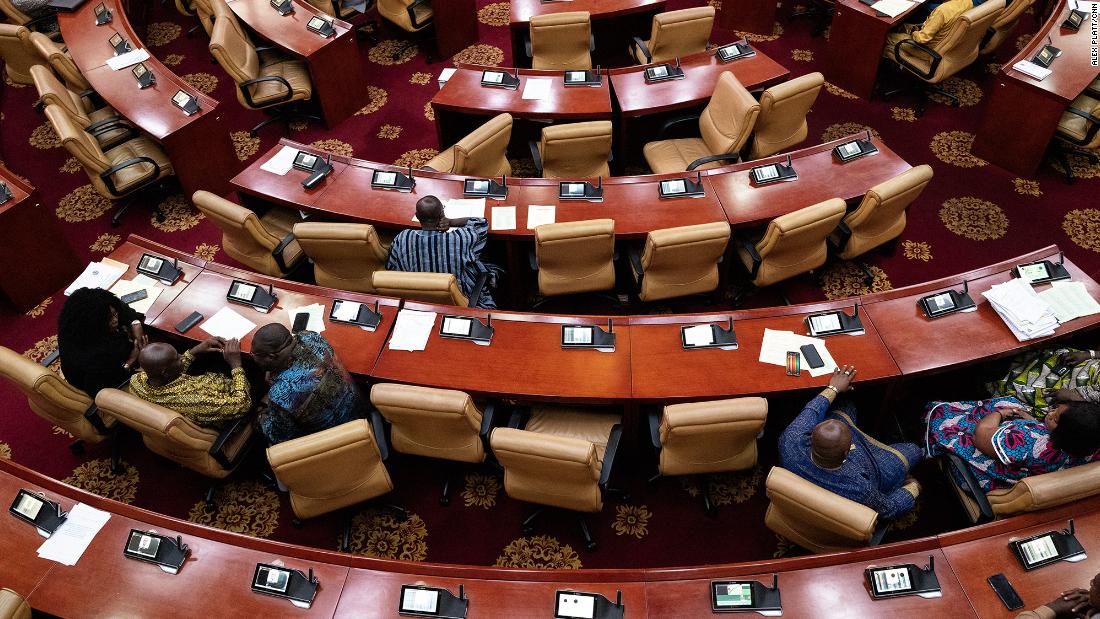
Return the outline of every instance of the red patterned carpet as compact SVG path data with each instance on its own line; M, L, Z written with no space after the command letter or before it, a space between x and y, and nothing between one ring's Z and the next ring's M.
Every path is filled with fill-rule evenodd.
M415 516L403 524L372 513L356 516L353 550L379 556L439 562L573 568L700 564L758 559L797 551L763 527L763 475L776 458L771 442L801 402L774 402L759 469L746 474L718 476L712 488L721 508L716 520L705 517L689 486L676 479L645 485L652 464L636 453L617 474L633 494L622 506L613 502L589 522L602 545L598 553L584 553L572 517L550 517L541 524L538 537L522 539L518 525L529 508L505 497L500 478L485 469L455 475L452 505L443 509L435 499L442 467L399 456L389 465L397 488L391 500L409 507ZM1050 243L1057 243L1090 274L1100 272L1100 212L1095 204L1100 167L1077 161L1078 185L1065 186L1059 173L1046 166L1031 181L1017 178L968 154L997 63L1012 55L1036 28L1029 15L995 58L983 59L946 84L963 100L961 109L933 103L921 119L914 118L913 99L903 95L892 101L863 101L831 86L822 92L809 118L811 144L869 126L911 164L931 163L936 173L932 183L910 212L909 223L893 255L869 255L875 274L874 290L910 284L1001 260ZM222 488L217 513L205 514L200 501L207 481L147 452L135 437L124 446L125 474L110 476L105 445L89 447L84 457L73 456L65 447L70 439L32 414L13 387L0 383L0 455L106 496L184 518L285 541L335 548L343 513L317 519L299 530L291 527L289 501L260 483L264 463L261 451ZM34 89L5 84L0 91L0 159L38 188L42 202L57 213L64 238L49 243L67 243L89 260L109 252L132 232L205 257L231 263L220 250L220 234L177 194L157 198L168 218L156 223L147 204L135 204L118 230L109 227L110 204L93 192L84 173L60 146L43 117L33 111ZM387 27L378 46L360 41L371 83L350 85L370 91L370 104L331 131L315 124L294 128L291 138L375 161L419 163L438 150L428 101L437 89L435 78L448 61L429 65L415 49L394 64L388 56L402 36ZM153 2L145 41L163 62L223 103L239 158L249 160L273 146L282 133L274 125L252 140L246 132L261 116L237 105L232 80L209 59L205 35L183 36L195 22ZM39 360L55 347L55 323L63 298L58 294L24 315L0 307L0 343ZM759 48L798 75L822 68L825 40L809 36L810 23L781 19L771 37L750 36ZM960 525L931 467L918 472L927 489L917 512L896 526L891 539L923 535ZM508 65L507 3L479 1L480 42L453 60ZM841 263L827 271L822 289L802 280L786 289L794 302L858 294L867 290L853 266ZM761 293L751 299L756 306L778 303L777 294ZM891 403L903 417L917 413L918 403ZM713 38L724 43L736 35L722 31ZM670 9L699 3L670 0ZM791 0L779 12L788 14Z

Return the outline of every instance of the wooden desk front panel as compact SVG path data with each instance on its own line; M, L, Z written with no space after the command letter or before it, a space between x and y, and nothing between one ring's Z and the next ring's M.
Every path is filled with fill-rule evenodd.
M890 62L882 58L887 34L905 19L919 4L893 18L878 16L874 10L856 0L837 0L831 26L831 32L826 53L825 78L837 86L865 99L871 98L880 62Z

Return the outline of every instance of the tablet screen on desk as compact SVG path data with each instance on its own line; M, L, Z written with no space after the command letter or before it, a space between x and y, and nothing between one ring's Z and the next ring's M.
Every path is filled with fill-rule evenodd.
M857 142L849 142L839 146L838 149L840 153L843 157L852 157L859 154L862 150Z
M94 13L97 17L103 15L106 10L105 4L101 3L94 7Z
M395 184L396 180L396 173L392 172L376 172L374 182L381 185L391 185Z
M326 20L318 16L314 16L307 23L307 27L317 30L322 29L326 23Z
M778 168L775 164L770 165L754 169L754 174L758 181L766 181L778 178L779 174Z
M811 327L815 333L824 333L839 330L841 327L839 316L835 313L812 316L810 319Z
M675 179L673 180L666 180L661 182L663 193L671 195L686 193L686 184L684 180L680 179Z
M1053 542L1053 537L1049 535L1045 535L1037 539L1025 542L1020 544L1020 549L1025 561L1029 566L1058 556L1058 552Z
M467 179L465 182L465 192L473 194L487 194L489 190L489 180L473 179Z
M191 98L189 94L181 90L179 90L173 95L172 100L175 105L182 108L187 105Z
M1042 262L1019 265L1018 271L1021 278L1029 282L1037 280L1049 278L1049 273L1046 264Z
M149 558L156 558L161 541L159 537L153 536L136 531L131 533L130 539L127 545L127 551L131 553Z
M412 612L424 614L437 614L439 611L439 603L440 593L436 590L410 587L406 585L402 587L401 604L399 609L403 612Z
M285 593L288 587L290 574L289 571L277 569L269 566L260 565L257 569L253 584L256 588L279 593Z
M647 71L650 74L651 78L659 78L666 77L669 75L667 66L662 65L649 68Z
M444 334L460 336L469 336L471 331L471 319L459 317L445 317L442 324L442 330Z
M949 291L931 296L927 298L927 304L932 314L937 314L949 311L956 307L955 301Z
M20 495L13 507L14 511L32 521L36 519L44 503L45 502L25 492Z
M753 589L751 583L727 582L725 583L714 583L714 604L716 608L730 608L747 607L753 605Z
M584 345L591 344L593 340L592 326L565 326L563 329L563 343L574 345Z
M1039 62L1045 65L1049 64L1054 58L1054 54L1049 47L1044 47L1037 56Z
M482 81L490 83L502 83L503 81L504 73L497 71L487 71L483 73Z
M714 343L714 329L709 325L698 325L683 328L683 342L686 347L708 346Z
M572 82L582 82L586 80L586 73L583 71L567 71L566 74L568 80Z
M557 594L557 599L554 618L563 619L593 619L595 615L595 604L596 600L594 595L581 593L565 592L559 591Z
M231 286L229 293L231 298L243 301L251 301L253 298L257 288L256 286L240 282L234 282Z
M155 273L159 273L160 270L164 262L164 260L160 258L148 255L143 255L143 256L139 263L138 268L145 271Z
M117 48L123 42L123 38L120 34L116 33L109 38L109 44L113 47Z
M583 183L563 183L561 191L563 195L572 196L584 196L585 184Z
M880 594L887 593L897 593L911 590L913 587L910 576L909 569L905 567L887 568L872 571L872 583L876 593Z

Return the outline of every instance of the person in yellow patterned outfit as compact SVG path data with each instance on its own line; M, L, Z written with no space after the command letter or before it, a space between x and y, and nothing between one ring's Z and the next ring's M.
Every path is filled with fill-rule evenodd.
M139 359L141 370L130 379L130 391L136 396L175 411L202 427L216 427L245 415L252 408L248 380L241 366L240 342L234 339L209 338L181 355L170 345L163 343L151 344L142 349ZM185 374L196 356L206 352L221 352L232 370L229 378L213 371L196 376Z
M974 0L949 0L937 6L921 24L905 24L900 31L888 34L882 56L893 58L896 43L906 39L912 39L916 42L926 46L933 47L947 36L950 27L956 19L975 6ZM923 58L920 52L915 52L913 47L907 50Z

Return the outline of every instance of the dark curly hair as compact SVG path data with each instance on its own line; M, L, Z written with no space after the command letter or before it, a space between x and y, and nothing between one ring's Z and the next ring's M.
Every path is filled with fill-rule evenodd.
M124 312L121 300L111 292L102 289L82 288L73 292L67 299L58 319L58 340L75 343L93 341L104 337L110 320L110 308L114 308L119 313Z
M1051 442L1054 447L1076 458L1084 458L1090 456L1100 448L1100 405L1091 402L1075 401L1068 403L1067 407L1058 418L1057 425L1051 432Z

